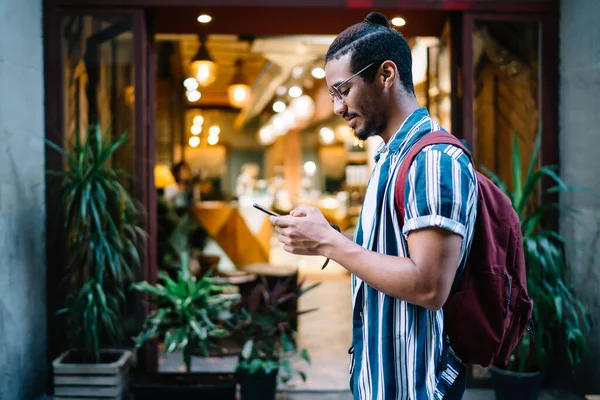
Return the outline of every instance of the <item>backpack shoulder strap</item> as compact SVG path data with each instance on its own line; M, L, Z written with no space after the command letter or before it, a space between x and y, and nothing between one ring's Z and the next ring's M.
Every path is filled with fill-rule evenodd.
M405 185L408 173L414 159L425 147L436 144L450 144L459 148L471 158L471 153L460 140L450 133L438 130L439 131L432 132L419 139L411 148L406 156L401 163L395 186L395 199L396 207L399 211L400 215L404 216L404 193ZM401 219L399 223L403 223Z

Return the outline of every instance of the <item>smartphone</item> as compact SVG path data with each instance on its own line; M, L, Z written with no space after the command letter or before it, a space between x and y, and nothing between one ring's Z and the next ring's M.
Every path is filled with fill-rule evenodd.
M252 205L257 209L262 211L267 214L272 216L279 217L280 215L270 210L266 209L259 205L255 203ZM339 232L341 232L341 230L337 225L331 224L330 223L331 227L332 227Z
M255 208L261 211L262 211L267 214L272 216L279 217L280 215L270 210L266 209L259 205L255 203L253 205L254 209Z

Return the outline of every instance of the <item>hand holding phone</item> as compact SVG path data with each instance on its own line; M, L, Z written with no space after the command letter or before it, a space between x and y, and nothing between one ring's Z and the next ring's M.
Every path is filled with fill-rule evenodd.
M253 207L267 214L272 216L279 217L280 215L259 205L255 203L254 202ZM330 225L330 226L339 232L341 232L341 230L337 225L331 224ZM329 263L329 259L327 258L321 269L323 270L328 264Z

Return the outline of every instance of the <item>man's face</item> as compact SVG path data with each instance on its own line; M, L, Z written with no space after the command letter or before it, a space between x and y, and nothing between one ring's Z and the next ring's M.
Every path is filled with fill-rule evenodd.
M385 130L387 122L386 112L381 100L380 94L381 90L377 87L376 83L366 83L360 74L338 87L341 99L334 95L333 97L334 113L341 116L348 122L348 126L353 129L357 138L364 140L374 135L380 135ZM325 67L327 84L330 91L337 93L331 87L347 80L357 71L350 70L350 62L351 54L349 53L340 58L328 61ZM379 68L379 65L373 65L368 68Z

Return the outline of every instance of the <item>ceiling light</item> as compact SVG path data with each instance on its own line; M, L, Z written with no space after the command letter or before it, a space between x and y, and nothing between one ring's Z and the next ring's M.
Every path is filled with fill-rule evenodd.
M187 99L191 102L195 102L199 100L201 98L201 94L199 91L195 90L194 91L190 91L186 92Z
M288 93L290 96L295 98L301 96L302 94L302 90L301 88L297 86L294 86L289 89Z
M312 70L312 76L317 79L321 79L325 77L325 72L323 68L317 67Z
M331 129L327 127L324 127L320 129L320 133L321 139L324 144L330 144L333 142L335 137L334 133Z
M290 105L290 108L292 108L298 118L303 121L309 119L313 116L315 109L314 102L311 97L307 95L302 96L297 98L293 100Z
M283 96L287 91L287 88L284 86L279 86L276 90L276 94L279 96Z
M272 108L274 112L280 113L286 110L286 105L284 102L280 101L276 101L273 105Z
M219 136L215 135L212 135L208 137L207 141L209 145L213 145L217 144L219 140Z
M184 80L183 84L185 88L191 91L194 90L198 89L198 83L195 78L188 78Z
M198 15L197 21L201 23L207 23L211 21L212 19L213 18L209 15L207 14L203 14L199 16Z
M191 138L190 136L189 143L190 147L194 147L192 148L198 147L198 146L200 143L200 138L196 136L192 136Z
M200 125L193 125L191 128L191 133L194 135L199 135L202 131L202 126Z
M315 174L316 170L316 165L313 161L309 161L304 164L304 170L307 176L312 176Z
M245 104L250 96L250 87L245 76L242 71L242 60L238 59L236 62L236 70L235 74L230 83L228 89L228 97L230 102L233 107L242 108Z
M406 22L403 18L399 17L394 17L391 22L394 26L399 27L403 26L407 23Z
M304 70L302 66L295 66L292 70L292 76L295 78L299 78L302 74Z
M243 84L237 84L228 86L228 97L230 102L233 107L242 108L246 103L249 97L250 93L250 86Z
M200 46L198 51L190 64L190 75L195 78L200 86L207 86L214 82L216 78L217 66L210 55L207 50L206 41L204 36L200 36Z
M196 125L202 125L204 121L204 119L202 115L198 115L193 118L193 124Z
M209 128L209 135L213 135L215 136L220 134L220 130L219 126L215 125L214 125Z
M260 143L264 145L268 145L273 143L277 137L273 126L268 125L259 130L258 139Z

